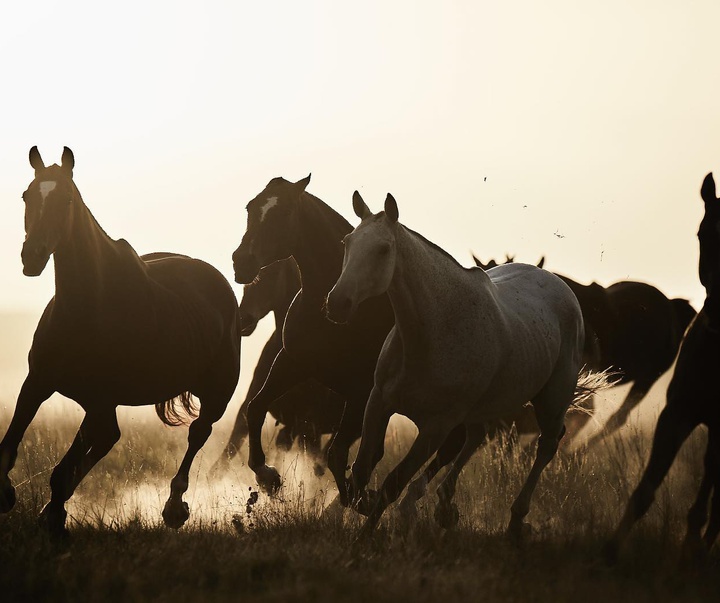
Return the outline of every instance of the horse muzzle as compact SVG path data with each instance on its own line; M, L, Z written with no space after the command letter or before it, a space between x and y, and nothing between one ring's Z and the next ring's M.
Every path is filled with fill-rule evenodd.
M35 247L31 247L26 244L22 247L21 257L23 268L23 274L26 276L39 276L44 270L49 260L50 254L46 245Z
M247 284L253 281L258 274L261 268L260 262L253 255L245 254L241 254L238 249L233 255L233 263L235 279L235 282L241 284Z
M241 336L246 337L252 334L256 328L259 321L254 317L250 315L240 315L239 319L240 321L240 332Z
M344 324L348 322L354 312L356 306L353 301L349 296L340 293L333 289L329 293L325 303L325 313L327 318L332 322L338 324Z

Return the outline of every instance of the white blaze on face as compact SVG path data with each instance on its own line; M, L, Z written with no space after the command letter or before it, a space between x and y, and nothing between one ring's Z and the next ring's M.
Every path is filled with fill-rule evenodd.
M265 203L260 210L260 221L263 221L267 213L272 207L276 206L278 202L278 198L275 196L268 198Z
M50 192L56 188L56 181L44 181L39 183L39 187L43 203Z

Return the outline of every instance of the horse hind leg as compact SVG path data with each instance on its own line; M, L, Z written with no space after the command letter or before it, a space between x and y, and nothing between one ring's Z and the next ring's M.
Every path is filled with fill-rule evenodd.
M63 537L67 535L65 524L67 514L64 506L88 472L109 452L120 437L120 431L117 420L115 406L98 410L88 411L73 442L65 455L52 472L50 481L51 491L51 500L46 504L41 513L41 519L53 537Z
M535 459L531 469L521 490L511 507L511 517L508 527L508 534L515 539L520 539L529 526L523 521L529 512L532 497L542 472L556 454L561 439L565 432L564 422L565 414L573 398L577 377L577 373L569 366L555 371L544 387L532 400L540 432Z
M654 499L655 493L669 470L681 446L697 424L684 416L682 405L676 403L671 406L665 406L659 417L655 432L650 459L638 485L631 496L623 516L611 539L605 547L604 552L607 563L614 563L617 557L620 546L626 538L635 522L642 518L648 510Z
M464 447L466 438L464 425L458 425L448 436L439 449L434 459L427 466L421 475L410 483L405 496L399 504L398 509L402 514L408 517L414 516L416 512L416 502L426 495L428 485L442 468L452 463Z
M459 476L464 467L488 436L488 429L482 424L465 425L466 435L463 446L437 490L438 502L434 516L438 524L445 529L450 529L456 526L459 520L459 512L453 500Z

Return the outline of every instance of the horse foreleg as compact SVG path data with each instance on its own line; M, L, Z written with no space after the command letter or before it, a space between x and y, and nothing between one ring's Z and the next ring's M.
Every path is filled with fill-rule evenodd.
M634 523L645 515L654 499L656 489L659 487L670 468L678 451L697 423L689 420L683 413L682 405L676 404L664 408L659 417L655 432L650 458L647 466L638 485L631 496L622 519L605 549L605 554L607 562L614 562L620 546L627 536Z
M73 442L64 457L53 470L50 481L51 491L51 500L46 504L41 513L41 518L52 536L62 536L66 534L65 524L66 516L65 504L70 498L81 481L94 466L109 452L120 437L120 431L117 420L115 406L98 410L88 411Z
M278 490L281 484L280 476L275 468L267 465L261 438L263 425L271 403L305 379L296 365L290 358L283 348L278 354L263 386L256 396L249 403L247 415L249 434L249 457L248 464L255 474L259 485L267 492L273 493Z
M684 545L684 556L693 560L703 547L701 536L702 530L708 519L708 506L717 474L720 469L713 447L713 442L709 434L704 461L704 473L696 499L688 513L687 519L688 525Z
M435 519L442 528L449 529L455 527L459 519L459 513L453 499L456 489L457 481L463 468L482 444L488 434L484 424L465 425L466 435L463 446L453 462L451 467L439 486L437 492L439 501L434 514Z
M712 427L709 433L708 454L712 448L711 471L713 478L713 483L712 504L710 514L710 520L703 536L703 541L707 550L710 550L720 534L720 431L715 431Z
M364 495L373 470L384 454L384 440L391 413L386 410L380 389L373 386L366 406L362 426L362 434L359 449L351 470L351 493L346 495L349 499L341 499L345 505L357 501ZM341 468L343 483L345 480L345 465L334 467L337 463L331 462L333 450L330 446L328 464L337 481ZM339 494L343 495L342 487Z
M619 408L615 411L600 430L591 437L587 444L588 447L594 446L604 439L617 431L626 424L630 414L644 398L647 394L655 381L650 381L636 380L631 387L626 397Z
M40 384L31 373L25 380L21 389L10 425L0 445L0 513L8 512L14 506L16 499L15 489L9 477L9 473L14 466L17 456L17 450L27 428L35 416L41 404L52 394L53 390Z
M356 497L357 491L347 479L346 474L350 447L357 438L363 423L363 405L356 400L348 400L345 405L344 411L338 428L331 441L327 450L327 465L335 480L339 492L338 499L343 507L349 506ZM382 442L378 453L382 458ZM374 459L378 456L377 450Z
M274 360L282 347L281 337L274 333L264 346L256 366L245 398L238 411L229 439L220 456L213 466L212 472L226 470L228 464L238 453L249 432L247 414L250 401L255 397L262 387L268 375Z
M358 541L371 535L385 510L391 504L397 499L405 487L412 478L438 449L454 426L446 424L439 420L435 420L419 426L419 432L408 453L402 460L388 475L384 481L365 522L358 535ZM357 460L353 467L353 478L356 474L355 467ZM363 428L364 433L368 416L366 412L366 419ZM363 444L366 439L363 435Z

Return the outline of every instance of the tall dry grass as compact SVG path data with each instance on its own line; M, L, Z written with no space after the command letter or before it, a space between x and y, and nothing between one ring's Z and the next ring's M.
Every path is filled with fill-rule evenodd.
M589 452L559 455L543 474L528 518L535 530L526 544L518 549L504 537L510 506L531 466L533 451L499 441L486 445L465 469L458 488L459 527L447 533L433 523L434 487L419 506L417 520L408 524L393 509L387 513L373 541L354 550L350 546L361 519L352 512L322 513L336 493L329 475L317 478L310 463L300 453L270 460L279 466L286 483L278 499L257 497L253 474L239 461L222 478L208 475L221 446L223 426L196 460L187 497L192 519L178 532L164 528L160 516L171 479L184 452L187 429L163 427L148 410L121 413L122 438L111 453L86 477L68 506L72 543L67 550L50 543L34 519L49 497L49 474L68 446L82 417L70 404L57 402L42 412L25 437L13 476L19 499L15 510L0 518L0 598L4 601L296 601L435 601L443 599L498 601L618 600L623 601L720 601L720 560L716 551L704 566L681 571L678 566L686 513L699 484L705 435L701 429L684 446L647 517L633 531L617 568L607 568L600 560L600 548L615 525L649 453L652 420L625 428L619 436ZM380 480L407 450L414 429L401 421L391 423L385 455L374 480ZM0 414L0 428L4 433L11 408ZM272 429L265 430L266 441L272 438Z

